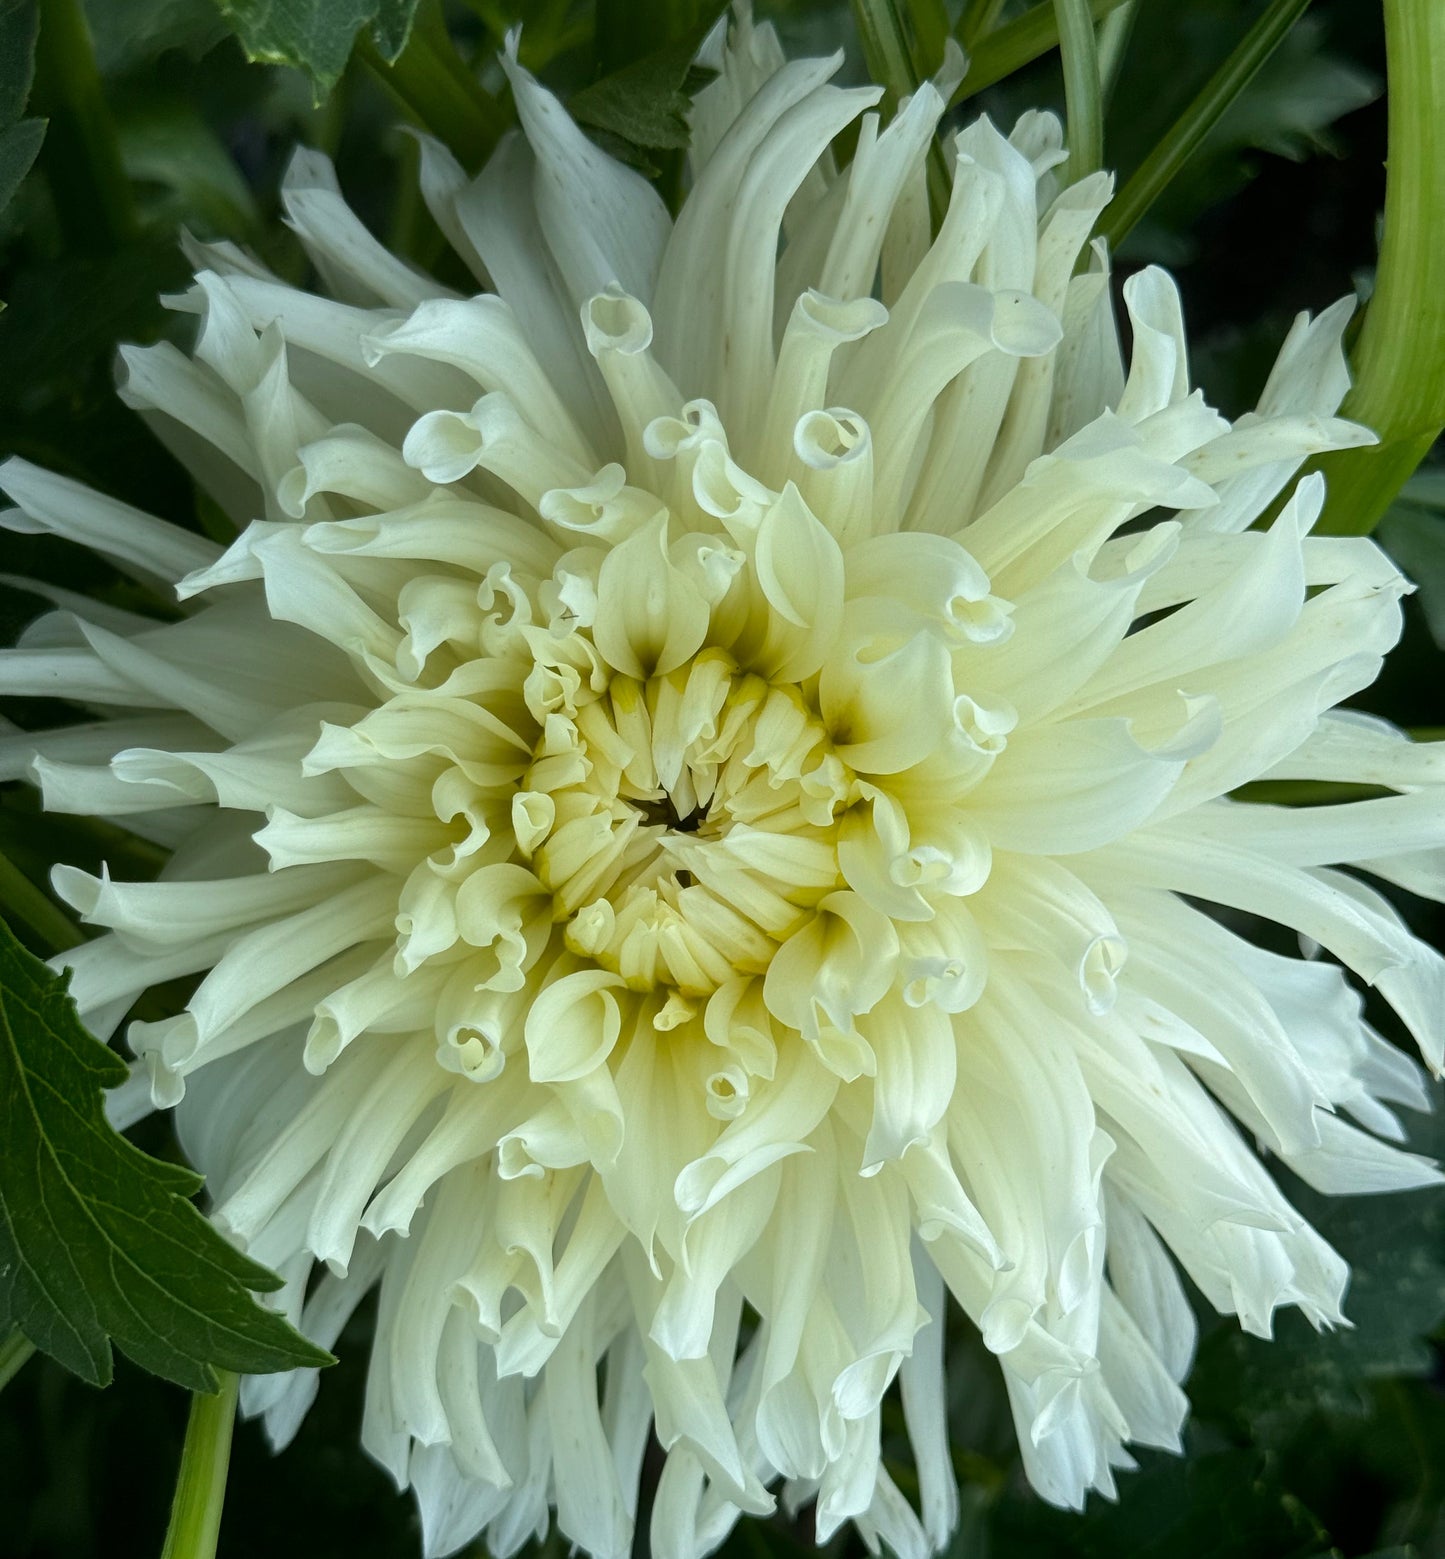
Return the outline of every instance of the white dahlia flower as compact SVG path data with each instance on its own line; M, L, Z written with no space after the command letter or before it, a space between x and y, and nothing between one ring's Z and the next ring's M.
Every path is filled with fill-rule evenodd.
M3 735L3 774L33 776L49 809L111 818L175 851L154 884L57 868L54 887L102 935L64 957L85 1021L107 1036L147 986L199 975L184 1011L125 1031L155 1105L172 1107L224 1231L286 1278L280 1309L323 1345L379 1283L362 1441L420 1504L429 1554L480 1533L503 1556L549 1525L598 1559L629 1554L649 1432L667 1453L651 1517L654 1553L684 1559L712 1550L740 1515L814 1501L820 1542L848 1521L909 1559L942 1546L958 1513L945 1416L947 1293L999 1360L1029 1478L1046 1500L1077 1506L1141 1445L1178 1447L1195 1326L1179 1272L1255 1334L1282 1304L1338 1325L1347 1267L1281 1194L1257 1148L1328 1193L1421 1186L1437 1171L1401 1149L1393 1105L1426 1106L1422 1072L1368 1026L1345 967L1384 995L1440 1067L1445 964L1351 868L1436 898L1445 894L1445 750L1334 707L1371 681L1399 631L1403 578L1370 540L1310 537L1323 483L1301 481L1267 529L1250 529L1310 454L1371 439L1339 419L1347 304L1296 322L1256 411L1231 425L1191 390L1176 288L1152 268L1125 285L1133 349L1121 363L1103 253L1074 273L1112 184L1102 173L1061 188L1059 123L1030 113L1006 137L984 118L954 137L952 203L931 239L924 163L950 84L924 86L881 131L874 90L830 86L839 59L784 62L771 31L739 22L693 112L692 185L675 223L645 180L596 149L514 57L506 61L522 125L474 181L428 142L421 177L431 212L485 290L459 298L382 250L347 209L324 158L297 154L283 200L330 297L295 290L231 245L193 245L196 348L125 350L125 394L240 527L227 550L16 459L3 468L8 528L75 539L179 597L179 616L153 620L65 594L0 662L0 691L66 698L95 717L64 729ZM1296 811L1228 799L1255 778L1365 782L1393 795ZM317 1389L308 1371L247 1381L243 1403L284 1444ZM916 1511L880 1463L880 1417L896 1382L918 1476ZM1270 921L1339 961L1262 946ZM857 154L837 173L828 144L857 120Z

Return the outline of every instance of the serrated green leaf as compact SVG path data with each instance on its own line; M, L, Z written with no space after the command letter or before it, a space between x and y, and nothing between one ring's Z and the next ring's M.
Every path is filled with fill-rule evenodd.
M707 75L693 67L693 57L722 7L709 4L703 17L683 36L580 91L569 100L568 107L578 122L616 137L634 147L663 150L685 148L689 143L688 113L692 96L706 83Z
M0 211L7 205L35 160L45 136L46 120L31 118L21 120L0 131Z
M371 24L371 32L379 52L387 61L395 61L407 44L418 0L376 0L374 19Z
M145 1369L195 1391L215 1391L218 1367L252 1374L331 1362L330 1356L295 1333L281 1317L259 1306L248 1290L274 1290L281 1280L231 1247L187 1199L202 1183L193 1171L149 1157L109 1128L99 1094L128 1076L124 1061L84 1031L67 992L68 977L57 976L24 949L0 920L0 1333L13 1324L40 1349L92 1385L107 1385L113 1372L112 1342Z
M330 90L345 67L359 32L368 28L380 53L390 62L398 58L408 39L418 0L217 0L223 15L229 20L251 59L289 65L305 70L322 94Z

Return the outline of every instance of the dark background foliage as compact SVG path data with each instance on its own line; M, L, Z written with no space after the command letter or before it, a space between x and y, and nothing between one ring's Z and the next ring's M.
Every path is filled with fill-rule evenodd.
M17 452L207 532L219 521L113 393L114 344L178 331L156 297L185 279L178 229L250 244L286 276L304 282L305 260L276 219L276 186L290 146L299 140L331 152L351 200L386 241L426 265L449 263L413 188L414 150L398 132L407 81L385 65L404 37L405 0L88 0L102 95L116 124L132 210L107 215L77 175L73 146L52 132L0 224L0 452ZM1204 1313L1186 1458L1145 1453L1116 1505L1094 1499L1082 1517L1048 1510L1026 1489L1001 1388L986 1352L961 1324L953 1341L953 1422L965 1517L952 1553L959 1559L1314 1559L1327 1555L1445 1559L1445 1332L1445 1198L1428 1192L1386 1199L1327 1200L1291 1185L1298 1204L1355 1264L1350 1330L1319 1338L1290 1313L1267 1345ZM1172 267L1184 293L1199 383L1231 416L1251 406L1293 313L1369 289L1385 178L1384 44L1377 0L1320 0L1120 253L1120 275L1156 259ZM98 1392L36 1358L0 1398L0 1555L7 1559L129 1559L159 1552L186 1413L185 1394L118 1358L115 1385ZM238 1429L220 1551L225 1556L414 1556L420 1541L410 1504L358 1448L368 1313L353 1320L296 1444L275 1459L254 1424ZM612 149L624 151L674 193L681 161L675 132L690 45L658 62L652 21L702 11L665 0L460 0L445 13L425 0L418 28L450 26L491 89L499 86L492 60L507 24L524 20L523 51ZM1261 0L1143 0L1106 123L1106 161L1127 175L1259 13ZM1380 532L1422 586L1410 605L1407 635L1367 707L1417 729L1441 725L1439 639L1445 627L1445 479L1419 478ZM0 788L0 849L35 882L59 856L91 866L104 855L134 876L155 868L147 853L92 827L38 818L25 791ZM847 45L854 74L863 73L845 0L762 0L793 50ZM75 552L7 535L3 567L123 599L124 586ZM1058 62L1047 57L965 105L1007 122L1025 106L1062 105ZM810 1539L803 1522L744 1523L728 1543L731 1559L793 1559ZM651 108L641 128L617 120L618 90L598 81L646 56ZM0 635L6 643L39 605L34 596L0 583ZM35 138L0 101L0 176ZM285 66L248 63L229 22L263 55L300 45L316 80ZM497 126L461 91L455 121L481 145ZM43 60L26 114L45 117L58 93ZM1440 911L1413 901L1403 906L1417 928L1441 941ZM164 1124L150 1121L135 1134L152 1153L172 1153ZM1439 1119L1417 1122L1420 1150L1445 1154ZM0 0L0 74L12 10Z

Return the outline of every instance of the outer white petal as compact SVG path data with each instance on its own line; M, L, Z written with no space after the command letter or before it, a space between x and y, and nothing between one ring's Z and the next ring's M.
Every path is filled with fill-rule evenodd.
M502 57L525 133L538 161L533 191L540 228L576 305L613 282L642 299L650 299L671 224L661 198L645 178L601 152L579 128L552 93L541 87L517 61L515 33Z

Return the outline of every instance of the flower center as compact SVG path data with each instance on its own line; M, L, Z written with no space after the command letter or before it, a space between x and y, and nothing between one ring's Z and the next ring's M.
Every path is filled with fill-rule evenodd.
M706 995L737 972L764 973L777 946L795 932L822 898L838 887L837 820L856 789L852 771L836 756L820 717L798 689L742 672L727 653L709 648L672 673L643 680L615 674L599 697L548 715L514 804L515 837L553 901L569 949L620 975L637 991L667 985L687 994Z

